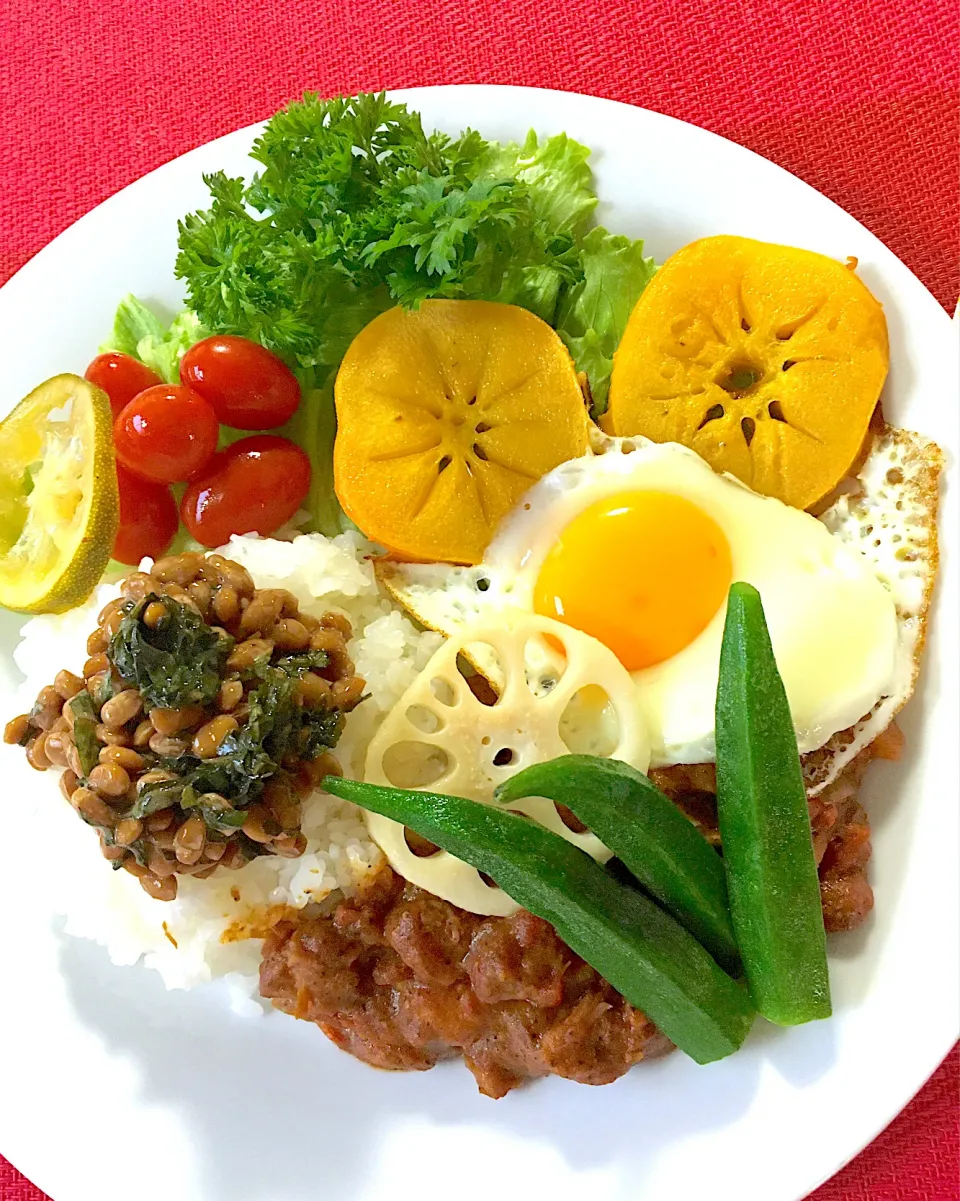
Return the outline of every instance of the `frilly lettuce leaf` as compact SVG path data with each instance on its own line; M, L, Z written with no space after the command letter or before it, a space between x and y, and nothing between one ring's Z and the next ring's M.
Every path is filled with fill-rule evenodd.
M592 394L594 417L598 416L606 410L613 356L633 307L656 269L653 259L643 256L643 242L607 232L603 227L595 227L588 232L583 240L579 255L582 278L563 298L555 327L571 352L578 370L586 373Z
M118 351L135 357L157 372L165 382L179 383L179 364L184 354L194 343L209 335L195 314L187 308L178 314L169 325L165 326L152 310L133 295L128 295L121 300L117 309L111 334L99 347L100 352Z
M579 238L588 228L597 200L593 187L592 173L587 163L590 149L563 134L552 136L541 143L535 131L530 130L523 144L492 145L483 165L490 176L516 179L527 186L536 216L552 234Z

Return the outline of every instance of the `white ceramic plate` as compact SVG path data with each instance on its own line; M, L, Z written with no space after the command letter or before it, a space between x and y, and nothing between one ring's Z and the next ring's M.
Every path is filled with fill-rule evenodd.
M70 865L44 863L42 849L16 845L16 804L57 804L52 782L31 772L13 752L2 754L4 855L0 878L3 980L0 1003L0 1150L58 1201L371 1201L388 1193L397 1201L546 1197L556 1201L675 1201L709 1195L712 1201L795 1201L836 1171L888 1123L934 1070L957 1036L958 918L956 491L949 472L942 526L943 569L920 694L904 715L908 754L899 766L878 765L868 777L867 799L874 825L876 913L859 932L832 940L833 1020L786 1032L759 1023L743 1051L706 1069L678 1054L636 1069L615 1085L594 1089L552 1079L494 1101L481 1097L465 1067L451 1063L424 1074L380 1074L338 1051L313 1027L275 1013L259 1021L230 1014L220 986L171 994L144 968L115 968L97 946L67 939L44 905L43 876ZM400 94L421 110L425 124L456 132L470 124L491 137L520 138L530 125L545 133L564 131L594 147L601 222L646 240L657 260L703 234L737 233L860 259L861 276L886 307L893 360L884 401L888 418L934 436L955 466L958 445L955 329L928 291L880 242L834 204L776 166L707 132L651 112L577 95L513 88L453 86ZM82 371L111 324L115 303L127 291L176 310L181 296L172 275L177 217L205 204L203 171L248 172L249 128L199 148L129 186L63 233L0 291L0 327L4 343L0 412L57 371ZM0 615L3 690L14 683L8 658L18 622Z

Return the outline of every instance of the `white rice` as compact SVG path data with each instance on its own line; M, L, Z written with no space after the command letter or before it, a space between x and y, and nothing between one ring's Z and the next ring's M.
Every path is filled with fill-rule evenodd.
M114 964L144 963L159 972L168 988L189 988L218 977L226 977L235 1010L259 1013L257 982L261 943L256 938L222 942L226 930L273 905L300 907L339 888L349 892L383 860L354 805L316 792L304 805L302 826L309 843L301 859L262 856L236 872L219 871L205 881L181 876L176 900L162 903L148 897L132 874L112 870L100 854L96 837L63 800L51 772L38 779L38 803L31 807L57 862L70 865L69 872L51 872L55 911L65 916L67 933L102 943ZM368 559L374 548L355 532L332 538L303 534L288 542L249 536L234 537L222 553L247 567L259 587L284 586L296 595L303 611L318 616L332 608L347 615L355 632L349 648L359 674L366 680L368 697L348 718L336 753L347 775L360 776L367 745L383 714L395 703L443 640L440 635L421 631L381 592ZM22 710L28 709L39 690L64 666L78 672L85 658L85 638L95 628L97 611L118 593L115 585L102 585L86 605L62 615L35 617L26 623L13 658L26 677L19 697Z

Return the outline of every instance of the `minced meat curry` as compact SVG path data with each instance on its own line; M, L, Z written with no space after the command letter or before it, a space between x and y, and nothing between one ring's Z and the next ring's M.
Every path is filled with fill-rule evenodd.
M590 1084L610 1083L643 1059L672 1049L654 1025L567 947L546 922L522 910L509 917L479 917L409 884L386 866L355 896L318 915L303 914L278 922L264 942L260 992L286 1013L316 1023L336 1045L377 1068L424 1071L450 1055L461 1054L485 1095L499 1098L526 1080L552 1074ZM873 895L865 873L871 850L868 817L856 797L865 770L872 758L897 758L900 732L893 726L847 766L839 778L809 804L826 930L850 930L861 924L873 906ZM718 845L713 765L653 770L653 781Z

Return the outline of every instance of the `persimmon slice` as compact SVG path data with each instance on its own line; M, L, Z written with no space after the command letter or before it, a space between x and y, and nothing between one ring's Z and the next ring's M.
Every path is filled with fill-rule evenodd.
M334 452L335 491L346 514L372 539L404 558L470 564L479 562L497 524L535 480L560 463L587 452L589 421L571 358L559 337L547 324L523 308L484 301L429 300L413 311L394 308L377 317L354 339L340 367L335 387L338 428Z
M675 441L691 447L718 471L730 472L755 491L807 509L831 491L854 464L861 449L887 373L889 358L887 327L881 306L849 266L810 251L731 236L716 236L693 242L668 259L642 294L631 315L614 360L605 428L618 437L639 434L660 442Z

